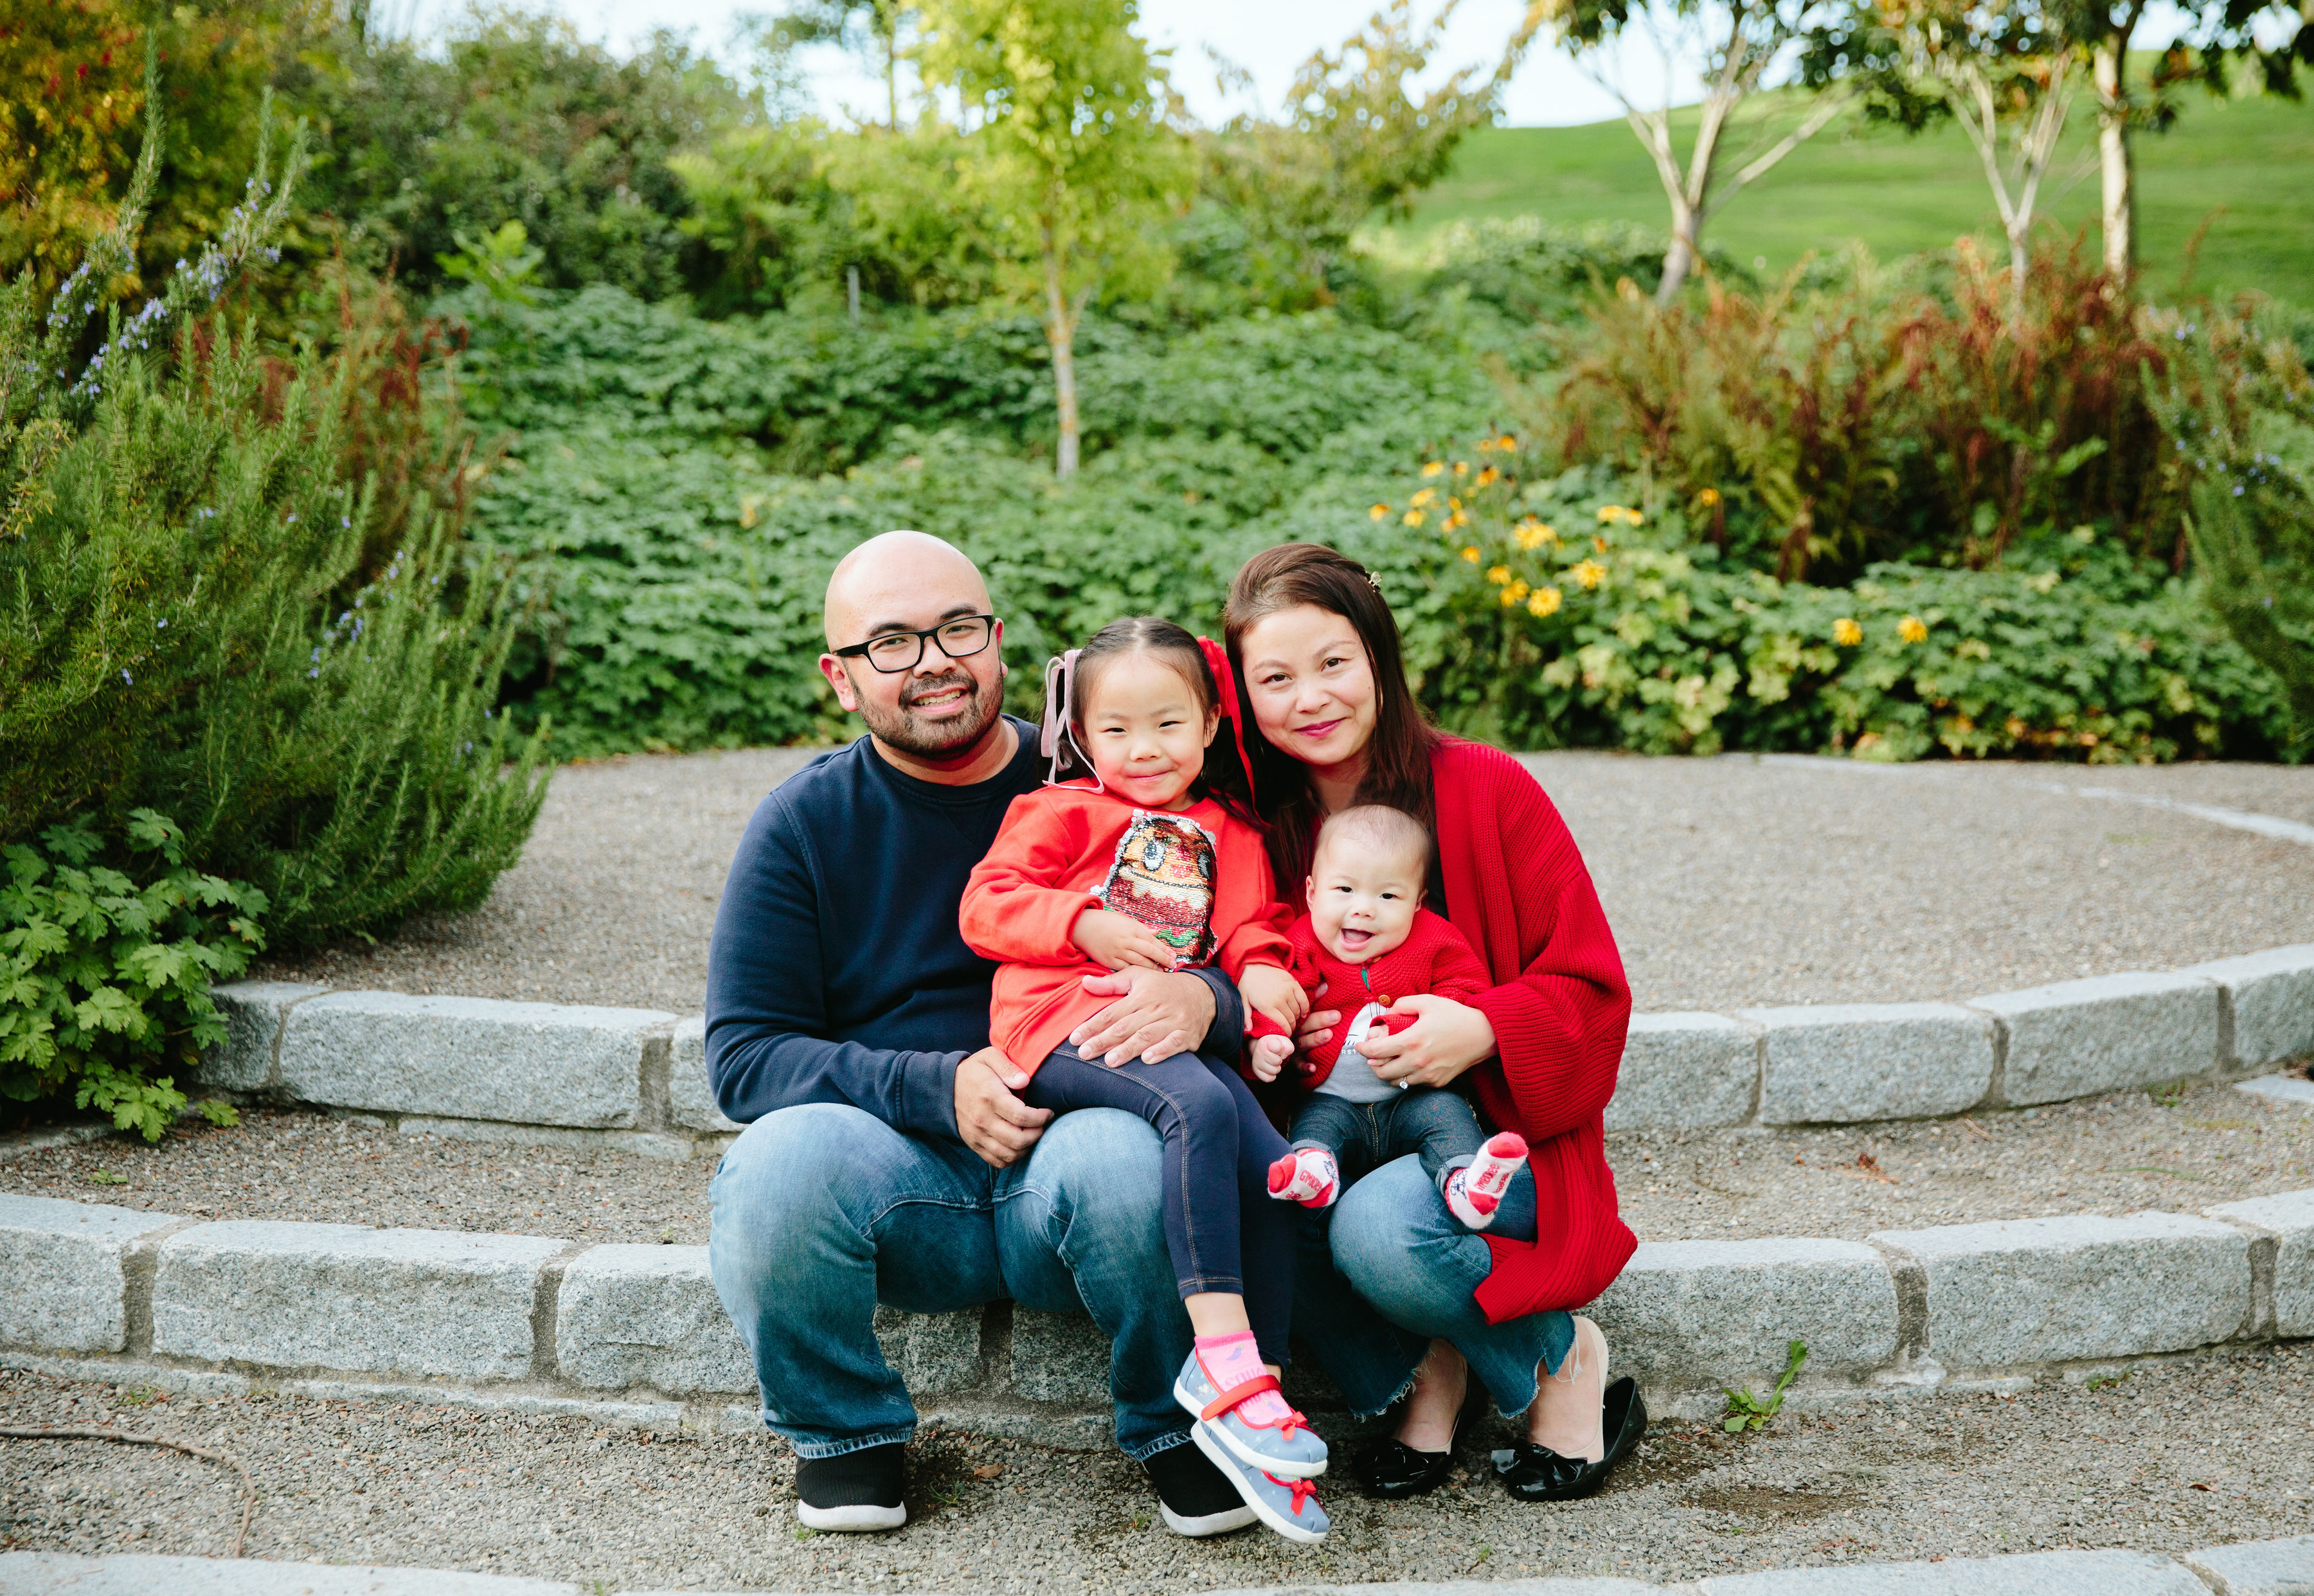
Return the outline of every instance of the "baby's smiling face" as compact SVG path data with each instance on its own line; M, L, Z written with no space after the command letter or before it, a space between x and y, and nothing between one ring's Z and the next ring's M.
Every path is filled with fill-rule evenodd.
M1313 928L1320 943L1342 962L1359 966L1382 957L1405 942L1422 896L1426 856L1419 850L1376 848L1369 839L1350 832L1322 837L1306 886Z

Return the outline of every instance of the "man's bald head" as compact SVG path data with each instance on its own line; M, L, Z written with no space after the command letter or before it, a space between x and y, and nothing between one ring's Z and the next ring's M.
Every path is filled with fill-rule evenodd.
M1002 623L961 629L968 651L958 658L940 640L923 639L914 667L887 673L860 656L840 657L835 652L893 633L931 633L952 622L994 614L985 581L973 562L951 544L922 532L900 530L872 537L846 554L830 576L823 621L830 652L820 657L819 666L844 709L859 713L887 754L926 763L918 774L972 763L1002 729Z
M824 604L824 628L830 648L855 644L881 630L923 629L956 613L990 613L992 607L985 578L968 558L947 541L920 531L896 530L870 538L845 554L831 574ZM935 613L917 619L929 606Z

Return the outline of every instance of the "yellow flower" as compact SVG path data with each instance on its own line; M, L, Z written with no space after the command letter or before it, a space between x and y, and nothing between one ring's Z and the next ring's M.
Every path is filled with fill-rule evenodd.
M1597 511L1597 520L1603 525L1620 524L1635 526L1643 524L1644 518L1641 513L1630 507L1618 505L1607 505Z
M1608 540L1603 535L1594 535L1592 541L1594 552L1601 553L1606 552L1609 546Z
M1527 602L1527 608L1530 613L1539 618L1555 613L1561 606L1563 600L1561 590L1555 586L1546 586L1535 590Z
M1382 503L1377 503L1372 507L1370 513L1371 519L1377 522L1386 519L1391 511L1391 507Z
M1488 465L1479 472L1476 479L1476 486L1484 487L1501 479L1501 472L1491 465Z
M1900 637L1905 643L1917 643L1926 639L1930 629L1917 616L1906 615L1901 622L1898 629Z
M1454 474L1459 478L1469 474L1470 467L1468 462L1459 461L1454 463Z
M1514 532L1514 538L1521 549L1531 551L1548 542L1555 542L1558 536L1554 528L1530 516L1519 524Z
M1528 584L1522 579L1513 581L1504 589L1502 599L1506 606L1515 605L1526 598L1530 591Z
M1721 496L1718 489L1707 488L1698 495L1698 504L1706 508L1715 507L1721 502Z
M1852 618L1841 617L1834 621L1833 630L1833 640L1840 646L1855 646L1863 640L1863 630Z
M1438 477L1445 469L1444 463L1433 460L1423 466L1421 474L1426 480Z
M1491 568L1486 572L1487 579L1491 583L1500 585L1508 583L1512 578L1512 573L1506 566L1497 565Z
M1515 439L1514 436L1506 432L1498 436L1496 441L1497 448L1507 451L1515 448Z
M1462 558L1466 561L1476 565L1480 560L1480 551L1475 546L1465 546L1462 551Z
M1586 590L1594 589L1606 574L1606 568L1589 559L1585 559L1571 569L1569 574Z
M1409 503L1412 507L1418 508L1426 507L1434 501L1436 497L1434 490L1429 489L1424 489L1417 491L1410 498Z
M1402 525L1418 527L1425 524L1425 514L1419 509L1409 509L1401 516Z
M1463 507L1462 503L1459 497L1449 496L1447 502L1450 508L1458 511Z
M1449 530L1470 525L1471 518L1466 512L1457 508L1449 517L1444 526Z

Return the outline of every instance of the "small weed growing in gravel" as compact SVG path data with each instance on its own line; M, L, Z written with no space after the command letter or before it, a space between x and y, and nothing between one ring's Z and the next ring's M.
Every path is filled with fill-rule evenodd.
M792 1538L799 1541L805 1541L817 1537L819 1531L808 1527L798 1525L791 1531Z
M1779 1411L1788 1391L1808 1355L1804 1343L1796 1339L1789 1342L1788 1362L1770 1397L1764 1400L1747 1389L1722 1388L1727 1399L1727 1415L1723 1422L1724 1432L1732 1434L1747 1430L1761 1431Z
M84 1177L88 1184L109 1186L128 1185L128 1177L110 1170L101 1168L91 1173Z
M116 1399L121 1406L131 1407L142 1407L154 1401L160 1395L155 1389L140 1386L124 1389L118 1393Z
M2184 1079L2161 1084L2149 1089L2149 1096L2157 1106L2165 1108L2173 1108L2182 1102L2191 1088L2191 1083Z

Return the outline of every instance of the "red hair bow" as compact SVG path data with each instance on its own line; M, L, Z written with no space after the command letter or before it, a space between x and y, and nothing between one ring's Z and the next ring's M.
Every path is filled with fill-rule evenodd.
M1254 778L1242 732L1240 698L1235 677L1225 648L1209 639L1199 636L1197 642L1215 680L1222 714L1228 722L1241 769L1245 776L1249 796L1253 792Z

